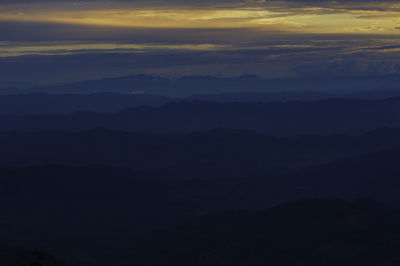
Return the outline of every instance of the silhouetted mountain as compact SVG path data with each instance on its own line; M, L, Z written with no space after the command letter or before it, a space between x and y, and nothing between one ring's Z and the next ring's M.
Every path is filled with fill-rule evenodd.
M78 188L73 188L75 197L92 190L86 186L93 186L92 181L99 187L105 179L103 192L98 194L100 199L106 195L113 195L108 189L115 185L116 197L122 195L137 194L132 187L136 187L138 183L133 183L129 186L121 185L117 177L121 175L130 181L132 175L152 183L146 187L138 186L139 192L154 195L153 186L161 182L164 190L169 182L173 184L198 184L195 192L185 188L188 197L208 198L211 194L207 187L222 197L225 192L233 196L225 202L230 206L232 202L242 202L247 207L267 206L275 202L307 196L337 196L351 198L371 196L400 205L398 194L400 168L397 163L400 158L400 134L398 130L379 130L356 137L343 136L321 137L275 138L251 133L226 130L218 130L207 133L196 133L184 135L145 135L136 133L116 132L99 129L80 133L2 133L0 137L0 161L3 166L17 166L55 163L73 165L107 165L122 166L135 172L109 170L97 167L91 167L89 173L84 169L54 167L36 168L25 170L18 170L14 177L6 180L14 180L13 186L26 187L38 196L49 193L44 184L52 184L52 179L65 182ZM93 180L83 184L71 180L92 176ZM4 171L0 174L4 178L14 171ZM170 189L174 198L182 193ZM18 179L26 175L34 182ZM62 187L69 193L68 185L63 183ZM3 183L4 192L11 191ZM20 195L31 195L28 190ZM43 174L49 178L41 181ZM52 198L63 194L59 191Z
M37 84L24 82L14 81L16 82L5 82L1 83L0 81L0 95L8 94L12 94L25 93L29 92L29 90L33 88L38 86Z
M312 101L331 98L338 97L337 95L333 94L326 93L313 91L282 91L274 93L270 92L271 93L263 92L239 92L233 93L211 94L204 94L196 95L186 98L186 100L195 100L217 102L263 102L286 101Z
M69 84L55 85L50 85L26 89L25 92L58 93L76 93L81 94L106 92L121 93L139 93L137 92L168 96L183 97L201 93L217 93L254 90L265 89L268 82L255 76L251 76L231 77L227 78L207 76L190 76L182 77L176 80L171 80L167 78L149 75L132 75L132 76L109 78L105 78L98 80L91 80L78 82ZM5 93L11 93L8 89ZM24 92L19 90L18 93Z
M121 255L127 255L126 251L120 253L143 233L185 221L193 217L221 210L245 206L257 207L249 200L243 199L240 193L248 194L246 190L260 186L260 182L246 184L246 182L212 182L200 181L152 180L128 171L98 166L73 168L64 166L48 165L47 166L16 169L0 169L0 192L1 224L0 231L1 243L13 246L34 247L78 265L131 265L121 261Z
M269 93L244 92L242 93L233 93L209 95L198 95L187 98L170 98L146 94L127 94L107 93L85 94L46 94L42 93L24 94L0 95L0 115L27 115L50 114L68 114L79 111L106 112L116 112L128 108L142 106L160 106L168 102L179 101L183 100L190 101L203 100L219 102L264 102L279 101L302 100L316 100L330 97L332 95L315 92L291 92Z
M112 92L113 93L141 93L145 92L148 93L159 92L160 95L173 95L167 91L170 87L172 81L166 78L147 75L132 75L132 76L109 78L105 78L97 80L89 80L68 84L52 85L37 87L26 90L28 92L34 92L62 94L68 93L77 94L84 94Z
M42 230L46 228L47 232L58 230L57 225L63 224L70 234L75 226L79 226L81 230L78 234L85 228L87 234L95 235L101 227L104 235L126 228L126 234L138 233L143 230L162 225L194 215L203 213L207 209L221 208L224 204L211 201L217 196L227 199L234 197L224 195L224 189L215 189L218 185L209 185L203 181L154 180L146 178L128 170L101 166L70 167L58 165L46 165L37 167L19 168L0 168L0 194L2 214L7 220L24 221L25 225L34 226ZM104 229L111 221L115 221L122 227L109 230ZM233 203L228 201L227 206ZM43 224L38 226L38 222Z
M369 200L360 200L352 203L336 200L314 200L310 199L283 205L261 212L236 211L195 219L189 223L151 234L146 240L131 250L130 258L125 261L128 265L152 266L173 265L177 266L184 265L212 266L217 265L268 265L285 266L289 265L300 266L342 265L347 266L385 266L398 265L400 261L398 250L400 243L400 215L399 211Z
M78 265L148 265L292 265L303 266L338 265L389 266L398 264L399 216L397 211L370 201L350 203L338 201L304 201L282 206L263 212L258 211L282 202L307 197L334 197L351 200L362 197L371 197L398 207L400 183L400 129L383 128L358 135L328 135L334 133L358 134L379 127L400 127L400 98L380 100L360 100L338 99L311 101L254 103L252 99L257 94L249 94L249 103L224 103L195 101L169 102L169 98L138 95L99 94L95 95L27 95L0 97L1 110L11 110L15 114L22 114L29 109L52 113L56 110L67 113L75 109L88 108L105 111L117 110L124 105L147 105L110 113L78 112L68 115L4 115L0 116L0 130L12 130L0 133L0 232L2 245L38 249ZM29 255L22 261L14 256L13 250L0 248L0 261L32 262ZM214 101L234 101L235 94L215 96ZM248 209L248 211L217 214L203 218L196 217L227 211L231 209ZM12 106L15 99L20 105ZM6 168L22 166L29 168ZM278 135L299 135L290 137Z
M163 134L158 135L139 133L113 131L100 128L82 132L27 132L23 133L9 132L0 133L0 166L23 166L53 163L58 164L78 165L97 164L125 167L161 178L244 178L253 178L271 174L283 173L288 168L295 168L324 163L344 157L348 157L372 152L400 147L400 129L381 129L358 136L351 136L339 135L326 137L316 136L307 136L291 138L279 138L251 132L223 129L219 129L202 133L176 134Z
M300 100L314 100L328 98L330 94L325 94L314 92L306 92L254 93L249 92L247 93L232 93L212 95L199 95L188 98L170 98L159 96L144 94L127 94L107 93L85 94L46 94L42 93L28 94L0 95L0 115L29 115L52 114L68 114L79 111L106 112L116 112L128 108L142 106L160 106L168 102L179 101L183 99L188 101L203 100L219 102L266 102L277 101Z
M246 103L187 102L169 103L160 107L140 107L128 109L115 113L106 113L77 112L70 115L50 115L17 117L13 116L0 116L0 131L14 130L31 131L56 130L82 130L100 127L118 130L159 132L188 131L205 131L220 127L264 132L273 135L326 134L342 133L347 134L356 134L382 127L400 127L400 98L391 98L383 100L347 100L343 99L300 102Z
M173 230L167 239L170 243L163 254L160 248L166 242L161 242L158 234L154 236L142 236L147 232L187 221L196 216L237 208L256 209L268 207L283 201L294 200L307 196L334 197L349 199L370 196L399 207L400 168L398 164L400 157L400 149L381 152L344 159L328 164L300 169L290 174L265 176L252 179L244 174L239 179L177 180L171 176L164 180L161 171L153 175L99 166L81 167L77 168L51 165L18 169L0 168L0 207L2 211L2 226L0 232L3 244L38 248L63 259L71 259L81 265L136 265L157 265L170 254L169 261L177 265L188 265L186 258L199 255L197 250L203 250L203 244L229 240L238 236L229 229L237 225L241 227L240 238L249 249L244 249L242 253L233 253L252 260L247 265L269 258L259 257L260 254L275 254L275 250L265 253L278 239L270 239L270 245L263 236L259 242L261 250L259 255L249 256L248 252L256 247L246 236L260 232L262 224L267 231L264 237L271 236L271 229L282 233L283 229L262 220L243 223L231 216L220 222L212 220L208 224L209 228L191 229L182 232ZM344 236L339 234L337 239L328 237L322 229L336 228L333 235L337 233L336 229L343 228L345 219L355 228L364 228L365 224L354 224L350 218L358 213L351 212L341 220L333 219L331 224L319 226L313 223L321 220L320 215L328 215L326 220L348 213L342 206L318 204L318 208L311 207L301 208L288 216L278 216L275 222L289 228L298 224L304 226L310 222L310 227L288 232L282 239L281 244L295 243L290 250L303 246L303 238L297 232L318 238L310 250L299 250L300 254L311 254L318 245L332 247L321 254L330 254L331 258L343 259L359 260L360 253L349 252L345 257L336 257L336 246L330 246ZM228 242L226 246L214 246L210 244L211 251L223 257L207 257L205 266L228 262L226 255L234 251L226 248L231 246ZM345 243L343 250L356 249L367 243L382 243L380 238L368 238L383 233L377 230L376 234L366 236L358 241ZM224 239L208 237L207 229L221 229L224 224L228 230ZM132 249L131 245L140 235L155 245L144 245L144 249ZM371 217L380 218L384 221L398 223L385 213L374 213ZM144 256L158 251L160 261ZM393 228L386 227L394 238L398 239ZM127 260L121 259L127 254L133 255ZM233 261L245 263L234 256ZM201 254L210 254L206 248ZM193 173L201 168L191 168ZM393 249L385 246L382 251ZM186 246L180 246L186 238ZM190 232L196 232L194 239ZM385 253L380 259L391 254ZM380 245L367 247L374 249ZM179 254L183 261L177 260ZM197 243L198 238L205 240ZM312 263L306 259L303 263Z
M9 266L20 266L24 265L29 266L42 266L40 265L49 266L65 266L70 265L45 254L37 250L31 250L19 248L15 248L0 246L0 265Z
M84 94L108 92L121 93L144 92L150 94L162 95L170 97L186 97L201 94L216 94L238 92L252 92L275 93L283 91L291 91L295 92L308 91L315 91L327 93L352 94L363 94L363 92L376 91L383 92L384 97L400 96L398 90L398 85L400 81L400 75L394 75L338 77L313 77L293 78L271 79L263 79L253 75L247 75L236 77L191 76L182 77L176 80L171 80L167 78L149 75L132 75L132 76L109 78L105 78L98 80L91 80L78 82L69 84L41 86L32 88L15 89L14 93L11 87L4 91L0 90L1 94L30 93L36 92L47 93L73 93ZM382 93L379 93L379 97L382 97Z
M400 202L399 192L400 190L400 167L399 163L400 159L400 149L393 149L350 158L343 159L327 164L313 167L309 169L300 171L293 175L282 178L282 182L292 185L293 195L320 195L324 197L331 196L346 198L356 198L365 196L369 196L386 202L390 202L399 206Z
M100 94L92 94L88 95L76 94L62 94L58 95L52 94L32 94L6 95L0 96L0 114L5 115L26 115L49 114L66 114L78 111L109 112L114 112L119 111L125 108L141 106L160 106L163 104L172 100L165 97L140 94L139 95L107 93Z
M384 90L380 91L366 91L359 93L336 94L313 91L295 91L265 92L238 92L215 94L201 94L188 97L172 98L147 94L140 92L125 94L114 93L74 94L31 93L27 93L4 95L0 95L0 115L31 115L54 114L68 114L79 111L104 112L116 112L128 108L143 106L153 106L158 107L166 103L183 101L187 102L200 101L227 103L259 103L282 102L305 101L314 101L326 99L338 99L338 97L350 99L384 99L391 95L400 95L400 91L388 91Z

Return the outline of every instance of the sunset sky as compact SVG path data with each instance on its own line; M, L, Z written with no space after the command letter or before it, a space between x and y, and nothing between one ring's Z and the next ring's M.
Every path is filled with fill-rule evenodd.
M1 0L0 5L0 69L5 75L0 78L0 82L22 81L39 83L60 82L143 73L175 77L186 75L204 75L227 76L247 74L255 74L265 77L289 77L309 75L372 75L395 74L400 72L400 5L397 1L347 0L335 1L302 0L282 1L255 0L251 1L221 0L188 1L180 0L89 0L83 1L61 0Z

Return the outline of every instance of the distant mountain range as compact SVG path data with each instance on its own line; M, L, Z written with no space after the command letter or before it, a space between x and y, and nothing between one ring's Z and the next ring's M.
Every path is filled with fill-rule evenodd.
M175 99L165 97L145 94L135 95L131 95L112 93L82 94L51 94L36 93L32 94L0 95L0 115L29 115L52 114L67 114L79 111L106 112L116 112L126 108L142 106L160 106L166 103L174 100Z
M0 95L0 115L29 115L52 114L67 114L79 111L106 112L116 112L128 108L143 106L160 106L166 103L184 101L195 101L199 100L203 101L222 102L263 102L286 101L292 101L296 100L307 101L317 100L331 97L332 95L309 91L310 92L289 92L269 93L243 92L222 94L210 95L197 95L185 98L172 98L147 94L129 94L107 93L85 94L52 94L38 93L28 94Z
M272 135L331 134L359 134L376 128L389 127L400 127L400 97L381 100L368 100L334 99L304 102L234 103L222 103L198 101L185 101L168 103L159 107L139 106L112 113L78 112L67 115L35 115L22 116L0 115L0 131L44 131L48 130L71 131L87 130L98 127L102 127L115 130L151 132L179 132L206 131L218 128L229 128L262 132Z
M0 96L0 265L68 265L103 266L221 265L368 266L391 266L400 264L399 247L400 198L400 98L395 90L366 90L395 82L398 76L372 77L364 79L348 78L346 86L328 93L314 88L328 81L323 79L310 83L293 80L267 81L252 75L233 78L187 77L174 81L151 76L134 76L38 88L39 94L23 88L20 94ZM339 79L323 85L325 89L341 86L343 80ZM297 85L298 90L268 90L264 88L288 88ZM364 92L355 92L360 84L366 85ZM38 253L35 249L54 255L58 259ZM353 86L351 93L344 91Z
M190 76L183 77L173 80L163 77L148 75L132 75L132 76L108 78L84 81L67 84L59 84L31 87L12 85L4 85L0 90L0 94L38 93L65 94L86 94L110 92L114 93L133 94L142 94L142 93L172 97L187 97L202 94L218 94L238 92L249 92L278 93L284 91L300 92L301 91L316 91L322 93L345 95L362 94L372 95L383 97L400 96L399 87L400 79L400 75L349 77L326 77L316 78L312 77L298 78L265 79L252 75L248 75L236 77Z

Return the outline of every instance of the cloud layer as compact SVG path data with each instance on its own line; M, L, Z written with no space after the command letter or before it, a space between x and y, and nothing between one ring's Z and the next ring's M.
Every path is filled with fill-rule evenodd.
M251 0L247 1L231 0L134 0L90 0L82 1L60 0L1 0L0 5L0 71L6 73L0 83L16 79L39 82L45 80L54 82L139 73L144 73L177 76L191 74L226 75L255 74L267 77L317 76L350 74L355 75L390 74L399 73L400 29L400 3L396 1L348 0L325 1L321 0L289 0L283 1Z
M150 0L128 1L124 0L110 1L57 1L39 0L35 1L19 0L17 1L3 1L0 5L0 20L5 21L90 25L94 26L163 28L256 28L268 31L285 31L297 33L376 33L397 34L400 23L399 16L400 4L393 1L371 1L367 0L333 1L300 0L292 1L270 1L262 0L244 1L230 0L212 1Z

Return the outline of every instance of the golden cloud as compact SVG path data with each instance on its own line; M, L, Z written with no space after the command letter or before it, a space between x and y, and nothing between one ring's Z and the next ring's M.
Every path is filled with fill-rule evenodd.
M126 1L106 2L99 1L97 5L93 1L83 2L55 2L44 5L31 3L7 4L0 5L0 21L38 22L87 25L114 27L147 28L169 29L174 28L198 29L203 28L254 28L267 31L301 33L309 33L396 34L400 33L397 29L400 25L400 4L381 1L294 1L246 1L241 4L237 1L223 1L213 5L204 5L193 7L189 5L180 6L174 5L155 5L153 0L148 2L153 4L146 5L142 2L130 4Z

